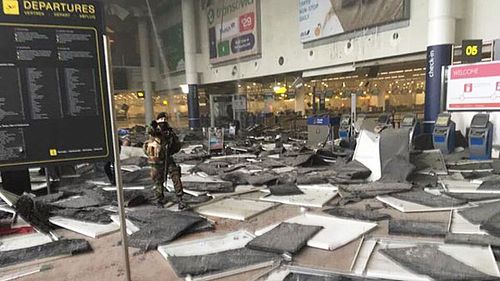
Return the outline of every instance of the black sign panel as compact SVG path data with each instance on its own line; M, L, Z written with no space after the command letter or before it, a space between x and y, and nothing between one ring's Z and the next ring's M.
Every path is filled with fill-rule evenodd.
M0 0L0 169L23 166L42 166L67 162L77 162L110 159L112 152L109 106L104 40L103 36L105 31L103 4L99 1L81 0Z
M481 62L482 58L482 40L463 40L462 43L462 59L461 59L463 64Z

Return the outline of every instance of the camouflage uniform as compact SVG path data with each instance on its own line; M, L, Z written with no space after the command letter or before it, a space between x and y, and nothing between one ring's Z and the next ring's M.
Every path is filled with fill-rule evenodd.
M166 180L167 172L172 180L178 201L182 201L183 192L183 188L181 180L181 168L175 163L170 150L167 154L165 149L169 148L172 141L172 131L161 133L163 134L153 133L150 130L150 138L144 145L144 149L148 157L148 161L151 167L151 177L155 184L154 189L156 199L160 202L162 202L164 198L164 189L163 184ZM152 150L158 150L154 156L155 152L151 152L152 143L156 143L156 147ZM165 164L168 168L168 171L165 170Z

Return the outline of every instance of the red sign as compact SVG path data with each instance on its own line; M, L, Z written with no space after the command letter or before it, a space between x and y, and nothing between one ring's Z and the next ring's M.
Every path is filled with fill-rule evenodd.
M464 91L465 93L472 92L473 87L472 84L464 84Z
M255 26L255 13L251 12L252 13L247 13L240 16L239 19L239 29L240 33L243 32L253 30Z
M500 65L497 63L490 63L486 64L474 64L470 65L453 67L451 71L451 79L467 79L474 78L489 77L500 76Z
M448 77L447 95L446 100L448 110L472 111L485 110L500 110L500 61L451 66L449 70Z
M496 108L500 107L500 103L462 103L460 104L450 104L449 107L451 109L472 108L483 108L485 109Z

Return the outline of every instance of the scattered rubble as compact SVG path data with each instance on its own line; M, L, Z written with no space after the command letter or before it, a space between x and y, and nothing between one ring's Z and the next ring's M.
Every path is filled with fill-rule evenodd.
M437 150L415 151L409 145L408 130L385 130L379 135L362 130L355 150L334 146L330 143L315 151L305 149L303 140L285 137L283 130L264 130L256 127L248 136L228 144L224 155L210 155L204 151L197 136L185 136L194 143L173 157L183 168L184 199L191 211L178 211L171 181L167 179L164 208L156 208L147 161L140 148L122 150L122 170L129 245L143 252L157 249L163 254L179 277L218 278L272 265L284 271L280 280L374 280L378 278L413 280L498 280L498 269L486 271L449 254L449 249L461 246L460 251L466 251L467 246L483 247L477 251L477 257L500 248L500 209L499 160L484 162L464 160L462 156L444 156ZM51 238L57 226L95 239L118 230L116 188L97 167L93 172L87 169L71 180L62 181L52 194L40 196L25 194L19 197L0 190L0 197L5 204L0 204L0 237L45 233ZM278 263L311 247L332 252L353 242L360 241L350 270L343 273L299 272ZM10 251L0 251L0 267L46 257L84 253L92 250L86 240L60 240ZM396 235L401 240L394 249L382 239L372 238L374 229L392 239ZM210 241L222 231L234 231L236 226L256 231L234 234ZM189 234L203 232L198 246L180 241ZM445 243L416 244L414 240L424 237L444 238ZM369 203L378 203L377 211L361 207ZM294 212L280 214L282 205L286 205ZM407 213L425 213L417 220ZM174 249L189 255L167 254ZM398 269L392 274L387 272L393 267ZM217 240L221 247L211 245ZM246 236L238 241L230 239ZM440 220L434 215L441 212ZM377 262L368 263L371 258Z

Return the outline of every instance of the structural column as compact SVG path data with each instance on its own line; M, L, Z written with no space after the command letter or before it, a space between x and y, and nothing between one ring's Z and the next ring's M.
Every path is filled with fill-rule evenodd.
M195 16L195 4L194 0L182 0L182 16L184 48L185 62L186 84L187 82L189 90L188 97L188 105L189 127L192 129L200 129L200 119L198 93L198 75L196 65L196 34L195 23L196 25Z
M148 22L146 18L143 17L138 19L138 32L140 53L141 71L142 73L143 89L145 93L144 100L144 104L145 120L146 124L150 124L153 119L154 112L153 105L153 94L151 74L150 48L149 43L149 34Z
M301 115L305 115L305 104L304 100L305 96L305 89L303 88L299 89L296 89L295 96L295 112L301 112Z
M455 0L433 0L427 2L429 6L428 38L427 57L426 80L425 106L424 113L424 130L429 133L431 132L435 121L442 108L441 101L441 95L442 67L451 64L452 56L452 48L455 41L455 30L456 20L454 8Z

